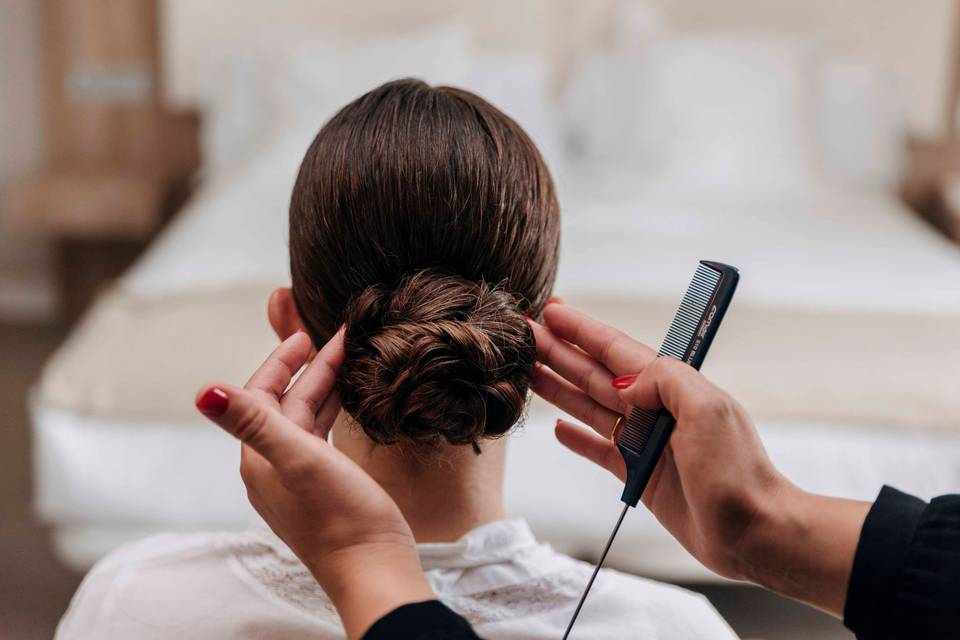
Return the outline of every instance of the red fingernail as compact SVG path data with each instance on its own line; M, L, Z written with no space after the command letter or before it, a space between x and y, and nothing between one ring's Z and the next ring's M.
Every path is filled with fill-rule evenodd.
M210 389L197 401L196 405L199 411L208 416L213 417L218 417L223 415L226 411L228 407L229 401L228 395L222 389L214 387Z
M611 385L615 388L620 389L624 389L632 385L637 378L637 375L633 374L625 375L619 376L615 378L611 381Z

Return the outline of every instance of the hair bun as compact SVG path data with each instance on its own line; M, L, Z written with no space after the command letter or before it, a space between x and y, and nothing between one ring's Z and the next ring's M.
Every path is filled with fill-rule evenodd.
M337 376L342 404L372 440L385 445L401 442L435 443L443 439L454 445L476 444L480 438L502 436L519 420L524 410L529 380L535 365L535 345L532 332L519 309L517 300L512 294L483 282L475 282L425 269L403 278L395 290L373 285L354 298L346 309L345 360Z

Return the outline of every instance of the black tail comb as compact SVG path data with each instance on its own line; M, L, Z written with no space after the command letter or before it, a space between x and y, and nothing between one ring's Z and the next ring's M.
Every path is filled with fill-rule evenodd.
M696 369L700 368L735 291L739 278L738 270L728 265L701 260L661 346L658 356L669 356L685 362ZM637 505L674 428L675 420L666 409L654 411L634 407L614 440L626 464L627 473L625 485L621 499L625 505L564 634L563 640L567 639L629 508Z
M700 368L735 291L739 278L738 269L718 262L701 261L675 315L657 356L669 356L685 362L696 369ZM655 411L635 407L627 417L616 439L616 444L626 464L627 476L621 500L633 508L637 505L673 429L675 421L666 409Z

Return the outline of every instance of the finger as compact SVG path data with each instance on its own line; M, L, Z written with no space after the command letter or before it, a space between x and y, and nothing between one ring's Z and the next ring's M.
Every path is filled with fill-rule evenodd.
M298 331L282 342L267 358L254 373L243 387L248 390L267 399L277 402L289 384L293 376L306 362L312 348L312 341L305 332Z
M529 323L533 331L537 347L538 359L558 374L583 391L597 402L612 410L623 413L626 408L616 392L611 386L613 376L608 369L584 352L559 339L547 328L530 319Z
M698 408L715 396L726 396L723 392L708 382L701 373L690 366L671 357L666 356L657 358L637 374L633 382L625 388L619 391L620 397L629 404L652 410L664 407L677 418L693 409Z
M589 425L603 436L609 436L617 421L622 414L611 410L598 403L582 391L569 383L552 371L545 367L538 367L531 380L531 387L534 392L550 403L579 420Z
M606 469L622 480L626 479L626 468L621 454L614 444L608 439L600 436L586 429L563 420L558 420L555 429L555 434L560 443L575 453Z
M196 405L204 415L262 457L281 474L301 459L304 454L317 444L317 439L300 428L259 396L250 391L229 385L219 385L205 387L198 395ZM253 458L243 462L256 464Z
M544 324L559 338L579 347L616 375L634 373L657 356L654 350L620 331L594 319L582 312L563 304L550 304L544 310Z
M337 417L342 409L338 392L335 390L327 397L316 416L312 430L315 436L325 439L327 439L330 431L335 422Z
M337 372L345 357L342 329L336 333L313 358L299 377L283 396L280 402L281 411L296 424L307 431L313 431L317 416L335 386Z

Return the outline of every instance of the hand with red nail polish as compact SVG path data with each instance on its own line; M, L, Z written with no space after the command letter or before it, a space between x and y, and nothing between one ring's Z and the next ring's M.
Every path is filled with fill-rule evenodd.
M856 541L841 532L858 530L869 504L808 495L784 478L771 463L748 414L731 396L708 381L701 373L671 357L657 357L651 348L565 304L552 304L545 307L543 324L531 321L541 366L533 372L532 390L562 410L589 425L589 429L558 419L555 435L564 446L624 479L626 469L618 448L608 439L618 420L636 406L654 410L666 407L676 419L676 428L641 499L670 533L703 564L725 577L750 580L834 613L842 610L846 587ZM795 527L802 521L817 522L823 531L836 530L835 544L822 546L818 553L826 559L821 565L796 555L779 541L810 539ZM800 576L807 572L806 580L783 583L783 575Z
M375 480L325 439L341 407L335 388L335 374L344 358L342 330L314 355L310 336L298 331L285 340L266 360L242 388L224 384L208 385L197 394L196 407L207 417L242 442L240 470L251 504L309 569L340 612L349 637L360 637L376 620L401 605L435 598L421 570L412 533L396 504ZM293 374L303 368L302 373L291 386Z

